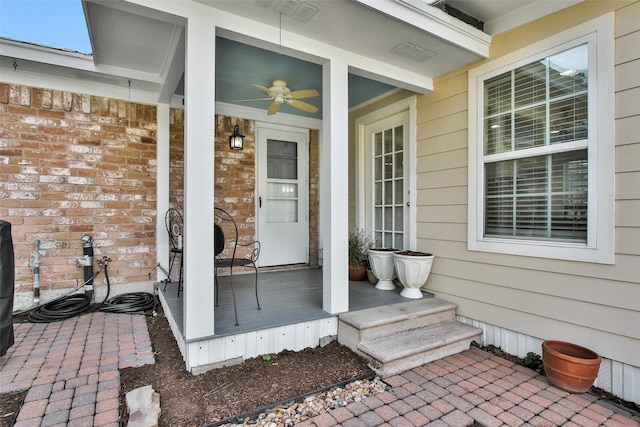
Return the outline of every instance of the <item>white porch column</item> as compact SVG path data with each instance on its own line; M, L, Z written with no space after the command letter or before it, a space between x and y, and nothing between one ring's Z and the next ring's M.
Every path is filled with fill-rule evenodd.
M348 66L345 60L332 60L323 66L323 125L320 169L321 185L320 210L321 228L323 232L323 310L335 314L348 311L349 304L348 259Z
M186 341L214 335L214 247L213 243L214 169L215 39L215 25L204 16L194 15L188 19L186 31L185 92L184 207L185 236L184 241L184 296L183 303L184 337Z
M169 168L170 154L170 105L159 103L157 109L157 126L156 159L157 165L156 196L157 200L156 205L157 216L156 225L157 262L167 271L169 267L169 239L165 224L165 214L169 207L169 180L170 172ZM159 281L165 279L164 274L160 269L156 269L156 273Z

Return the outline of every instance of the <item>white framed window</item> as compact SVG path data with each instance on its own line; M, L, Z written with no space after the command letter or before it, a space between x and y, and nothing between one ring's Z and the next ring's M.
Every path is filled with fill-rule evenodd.
M613 217L614 195L614 57L613 16L609 14L480 66L469 72L469 205L468 250L589 262L614 263L614 234Z

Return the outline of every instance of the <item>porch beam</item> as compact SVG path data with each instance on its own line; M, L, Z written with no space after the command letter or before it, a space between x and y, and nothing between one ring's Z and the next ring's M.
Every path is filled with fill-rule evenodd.
M348 175L348 61L338 58L323 64L323 125L320 168L321 186L320 208L321 226L323 237L323 311L334 314L348 311L349 305L348 260L348 193L347 189Z
M205 16L194 16L188 18L186 31L185 80L185 119L184 176L184 292L183 304L184 310L184 337L186 341L214 335L214 249L213 245L214 211L214 158L215 72L215 24ZM197 355L187 354L187 365L192 366Z

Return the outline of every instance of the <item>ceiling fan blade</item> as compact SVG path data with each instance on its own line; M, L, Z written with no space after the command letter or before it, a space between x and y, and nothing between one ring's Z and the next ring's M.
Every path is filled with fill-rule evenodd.
M279 109L281 104L279 103L275 103L275 102L271 104L267 112L268 115L273 115L277 113Z
M254 88L255 87L261 90L262 90L267 93L271 96L274 96L273 92L268 88L262 85L256 84L254 84Z
M319 94L316 90L310 89L306 90L303 90L293 91L288 94L287 93L287 97L300 99L301 98L307 98L319 96Z
M301 101L300 101L293 99L286 99L286 102L292 106L299 109L312 113L318 112L318 108L308 103Z
M257 98L241 99L233 100L233 102L253 101L270 100L274 99L271 97L270 97L266 97L262 98Z

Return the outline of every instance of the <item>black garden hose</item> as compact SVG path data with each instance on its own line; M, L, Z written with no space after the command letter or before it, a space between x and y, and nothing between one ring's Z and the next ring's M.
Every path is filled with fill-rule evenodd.
M89 311L91 307L91 300L86 294L72 294L39 307L29 313L27 320L33 323L49 323L64 320Z
M70 294L56 299L48 303L36 307L30 310L27 321L34 323L48 323L65 320L78 315L91 311L92 298L86 294ZM80 286L75 288L77 289L90 283L93 283L93 280L101 271L103 267L107 278L107 284L109 285L107 270L107 266L110 259L103 256L103 260L97 272L96 272Z
M108 273L108 268L109 258L103 257L98 270L89 280L92 280L104 269L107 286L107 293L103 302L98 306L92 307L92 302L90 297L85 294L72 294L64 296L30 310L27 321L34 323L47 323L60 321L98 309L104 312L137 314L156 314L156 299L154 295L144 292L131 293L119 295L109 299L110 289L110 283ZM146 310L152 310L152 313L147 313ZM87 284L88 281L80 286L81 287Z
M146 314L150 309L155 315L156 307L156 299L154 295L146 292L135 292L131 293L121 294L113 297L102 304L100 311L113 313Z
M154 295L146 292L139 292L120 294L108 299L110 291L110 283L107 269L105 265L105 276L107 284L107 294L103 302L100 307L100 311L104 312L115 313L142 314L151 314L155 316L156 312L156 299ZM146 312L151 309L151 313Z

